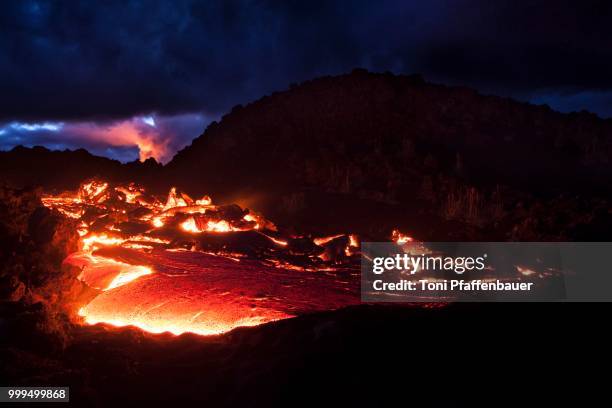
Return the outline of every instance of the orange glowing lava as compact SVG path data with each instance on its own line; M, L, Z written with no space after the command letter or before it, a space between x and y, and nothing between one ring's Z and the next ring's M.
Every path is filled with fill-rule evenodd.
M414 241L415 240L411 237L403 233L396 229L392 231L391 239L399 245L405 244L405 243Z
M317 245L323 245L335 239L343 236L345 234L339 234L335 235L326 237L316 238L312 241Z
M351 259L351 255L358 251L358 238L350 234L346 250L327 262L320 259L317 251L300 253L302 246L293 246L291 237L280 233L275 225L261 215L234 205L216 206L208 196L195 200L173 187L164 201L149 195L138 185L114 186L94 179L83 184L77 193L43 197L43 204L77 220L81 251L70 255L64 262L81 270L78 279L99 292L98 296L78 310L78 314L86 324L106 323L117 326L132 325L153 333L168 332L176 334L190 332L204 335L222 333L239 326L251 326L291 317L304 312L333 309L358 302L358 269ZM327 245L342 234L316 241L314 247Z

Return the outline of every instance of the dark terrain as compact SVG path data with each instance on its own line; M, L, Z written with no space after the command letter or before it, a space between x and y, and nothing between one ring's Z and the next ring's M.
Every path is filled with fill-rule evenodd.
M423 240L608 240L612 221L609 202L611 195L612 123L586 113L563 115L546 108L478 94L470 89L430 85L417 76L397 76L356 71L351 74L314 80L233 110L164 166L152 162L125 164L93 156L84 151L65 152L20 148L0 153L0 177L7 186L0 191L0 261L0 376L2 385L70 385L72 401L89 406L107 406L124 401L200 403L210 406L258 406L283 405L388 406L393 401L420 406L552 405L578 398L581 404L607 393L603 383L610 358L606 328L610 308L605 304L477 304L376 306L363 305L309 315L212 337L153 335L134 329L75 326L68 317L91 293L76 279L77 271L60 267L62 261L75 247L77 238L72 222L41 206L36 185L47 191L76 188L83 179L98 176L114 181L135 181L164 192L171 183L196 196L205 193L220 201L233 201L260 210L273 220L298 231L353 232L379 239L396 226Z
M153 184L163 167L153 159L149 159L144 162L134 162L123 164L118 161L93 155L83 149L59 151L51 151L44 147L38 146L31 148L18 146L10 151L0 151L0 180L5 184L15 187L42 187L47 191L77 189L83 180L97 176L113 181L122 182L138 182L142 184Z
M3 190L1 229L3 253L0 352L0 377L4 385L70 385L73 405L106 407L122 402L218 406L383 406L394 404L422 406L522 406L581 403L606 396L605 375L600 374L610 363L607 329L609 307L605 304L462 304L440 305L364 305L307 315L251 328L240 328L223 335L206 337L187 334L178 337L168 334L154 335L131 328L118 329L101 326L74 326L67 315L70 308L89 297L88 289L75 278L78 271L60 268L61 261L73 248L77 237L69 221L38 205L35 192Z
M86 151L50 152L43 148L20 148L0 153L0 180L15 186L39 185L49 189L75 189L83 179L98 175L111 181L134 181L146 185L150 191L165 191L172 184L196 196L210 194L216 202L234 202L255 209L282 224L298 229L325 232L349 231L378 238L391 228L400 227L425 240L605 240L612 223L608 202L611 196L612 122L588 113L560 114L544 106L536 106L494 96L483 96L470 89L429 84L418 76L398 76L355 70L352 74L316 79L233 109L163 167L152 160L125 164L89 155Z

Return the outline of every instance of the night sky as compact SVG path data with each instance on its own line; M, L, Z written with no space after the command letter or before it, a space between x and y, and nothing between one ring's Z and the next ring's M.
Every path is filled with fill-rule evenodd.
M428 81L471 86L485 93L509 96L521 100L547 104L563 112L586 109L603 117L612 117L612 2L568 1L443 0L403 1L179 1L103 1L98 2L74 1L2 1L0 5L0 149L7 150L16 145L43 145L56 149L85 147L92 152L126 161L153 156L165 162L235 104L249 102L273 91L286 89L290 84L323 75L345 73L356 67L399 73L422 73Z

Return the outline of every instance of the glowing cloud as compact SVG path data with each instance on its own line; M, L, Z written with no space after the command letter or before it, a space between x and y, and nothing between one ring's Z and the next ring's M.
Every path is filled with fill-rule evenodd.
M125 146L134 145L139 148L139 158L142 162L151 156L161 161L167 160L171 154L168 148L170 142L169 135L165 135L148 129L143 126L141 120L133 119L131 120L116 122L106 126L100 126L94 123L80 123L71 125L70 130L71 132L82 136L82 138L97 142L105 142L112 146Z
M78 148L82 147L95 154L99 154L126 161L133 160L137 149L138 159L143 161L151 157L163 163L169 161L176 152L201 134L210 120L201 114L191 113L172 116L147 115L122 120L101 122L91 121L82 121L55 123L49 122L32 123L12 122L0 126L0 134L3 138L0 142L0 148L9 149L20 143L27 146L42 145L53 149Z

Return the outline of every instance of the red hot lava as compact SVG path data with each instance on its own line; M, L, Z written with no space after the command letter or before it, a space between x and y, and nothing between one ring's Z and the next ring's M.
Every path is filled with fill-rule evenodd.
M106 323L118 326L134 325L150 332L213 334L225 332L240 326L251 326L310 312L335 309L360 302L360 240L355 234L338 234L325 237L296 236L284 232L263 216L235 205L214 205L208 195L196 200L172 188L163 202L135 184L113 186L106 182L94 180L83 184L78 192L44 197L43 204L77 220L81 251L69 255L64 263L81 268L79 279L98 291L98 295L77 312L87 324ZM427 249L412 245L413 238L397 230L392 230L391 239L405 251L423 252ZM527 267L517 266L519 277L540 276Z
M213 205L209 196L196 200L172 188L164 203L137 185L113 186L106 182L94 180L83 184L76 194L67 193L42 198L45 205L78 220L78 231L81 236L81 251L70 255L64 262L81 268L79 279L99 291L99 295L78 311L86 324L106 323L118 326L134 325L150 332L213 334L225 332L239 326L256 325L313 311L334 309L359 302L359 244L357 236L342 234L320 238L293 236L284 233L261 215L235 205Z

